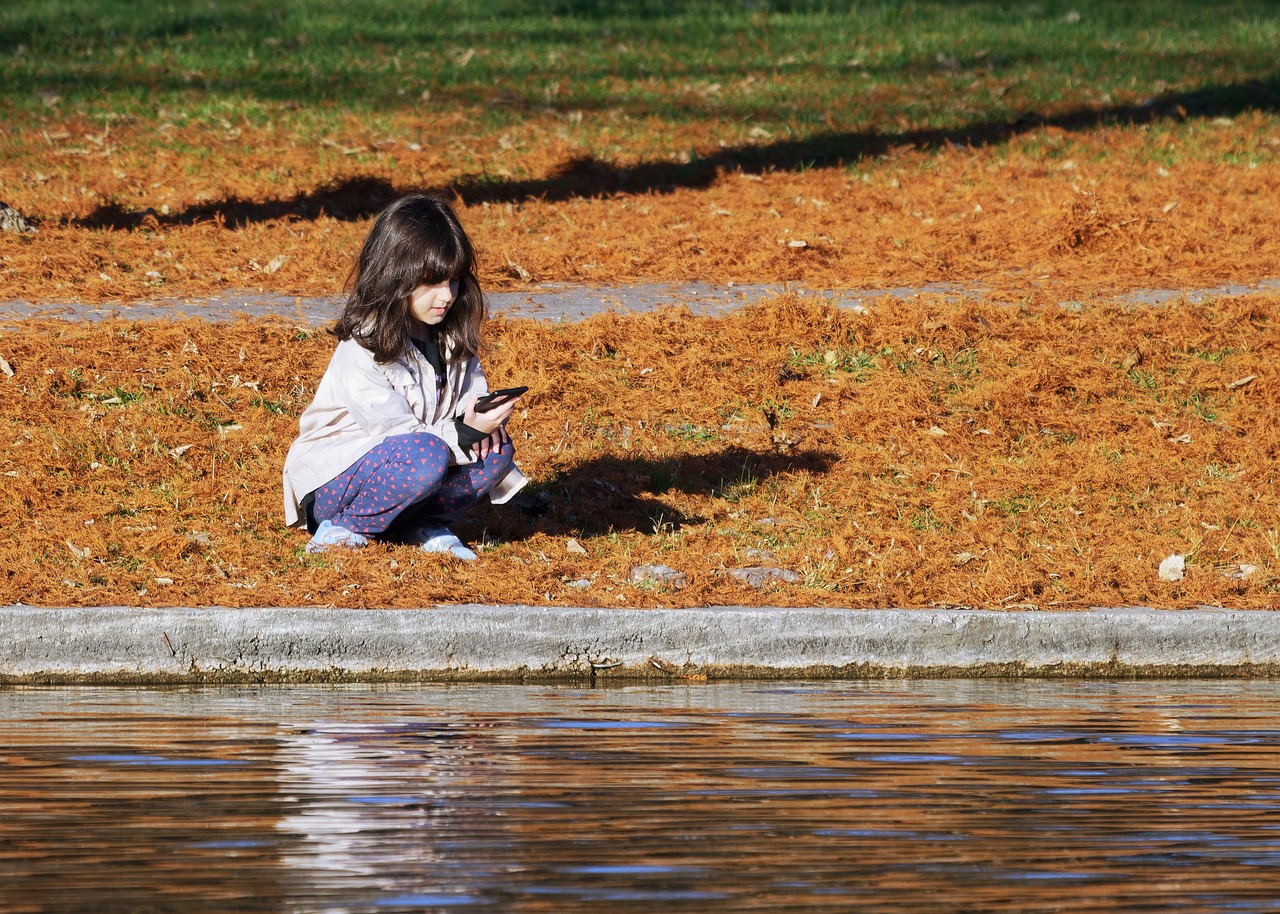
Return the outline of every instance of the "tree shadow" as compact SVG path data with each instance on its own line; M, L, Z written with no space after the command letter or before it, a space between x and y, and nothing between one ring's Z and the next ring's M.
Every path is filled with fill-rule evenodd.
M132 230L215 221L232 228L270 220L313 220L323 215L348 222L370 218L397 197L416 190L437 193L469 203L516 203L533 200L556 202L621 194L671 193L679 189L706 189L724 172L760 173L841 166L906 150L931 151L949 147L978 148L994 146L1035 130L1054 128L1075 133L1101 128L1237 116L1250 112L1273 112L1280 109L1280 76L1163 95L1141 104L1083 107L1050 116L1031 111L1013 120L981 122L955 129L921 129L896 132L840 132L817 135L809 139L729 147L686 163L651 161L623 169L591 156L572 159L543 179L501 180L479 177L433 186L398 186L382 178L358 177L324 185L312 192L258 202L234 198L203 203L177 213L129 212L114 204L100 207L74 223L94 229Z
M494 506L484 500L456 525L457 531L475 538L483 534L505 541L523 540L539 532L557 536L594 536L628 532L651 533L668 532L708 522L704 517L686 514L662 498L671 492L717 497L732 502L751 495L772 477L790 472L826 473L838 457L825 451L805 451L786 454L730 448L716 453L660 459L640 457L599 457L564 468L530 486L508 505Z
M95 229L132 230L191 225L207 222L221 223L231 228L275 220L311 221L325 215L342 221L358 221L372 217L397 198L412 191L411 187L398 188L386 179L371 177L357 177L324 185L309 193L300 193L288 198L259 201L244 200L234 197L201 203L178 212L162 214L150 209L140 212L126 210L116 204L101 206L84 218L67 220L77 225Z

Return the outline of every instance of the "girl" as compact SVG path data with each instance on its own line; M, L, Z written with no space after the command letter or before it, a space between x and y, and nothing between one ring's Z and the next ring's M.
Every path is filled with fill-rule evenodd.
M513 462L513 446L504 427L519 399L477 414L476 401L488 388L477 357L486 305L476 277L474 250L451 207L439 198L413 194L395 202L378 216L359 254L353 288L334 332L340 341L311 403L300 417L300 433L287 453L283 473L286 524L306 527L313 535L306 549L314 553L333 546L362 547L374 538L417 544L427 552L449 553L467 561L477 557L447 528L486 493L494 503L506 503L527 481Z

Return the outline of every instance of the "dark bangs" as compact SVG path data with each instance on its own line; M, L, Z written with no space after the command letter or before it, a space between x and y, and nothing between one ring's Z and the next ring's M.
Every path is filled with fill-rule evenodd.
M420 279L424 284L433 285L443 282L461 281L475 275L475 254L469 239L462 231L460 225L453 226L445 224L426 227L421 240L421 267Z

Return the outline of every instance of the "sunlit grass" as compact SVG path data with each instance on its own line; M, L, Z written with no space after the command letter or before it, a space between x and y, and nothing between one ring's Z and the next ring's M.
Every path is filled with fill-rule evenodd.
M426 119L465 108L484 132L516 127L533 113L560 114L568 131L585 132L604 150L609 142L598 134L607 123L614 142L635 143L659 124L717 123L732 142L788 141L851 131L884 133L985 128L1031 116L1144 104L1168 96L1168 105L1234 107L1275 103L1274 49L1280 42L1280 14L1274 4L1165 2L988 3L742 2L631 4L500 2L404 4L381 0L358 4L318 0L281 5L242 0L195 4L109 0L53 0L4 6L0 18L0 109L13 121L40 124L70 115L179 123L275 125L284 130L323 133L355 115L376 131L378 118L410 112Z

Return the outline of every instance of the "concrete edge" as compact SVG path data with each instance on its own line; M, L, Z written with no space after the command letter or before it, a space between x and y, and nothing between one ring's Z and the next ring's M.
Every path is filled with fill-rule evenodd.
M1134 608L1055 613L937 610L718 607L680 610L461 605L405 610L357 610L285 608L74 608L0 607L0 685L309 682L672 680L1045 677L1268 677L1280 675L1280 613L1205 608L1180 611Z

